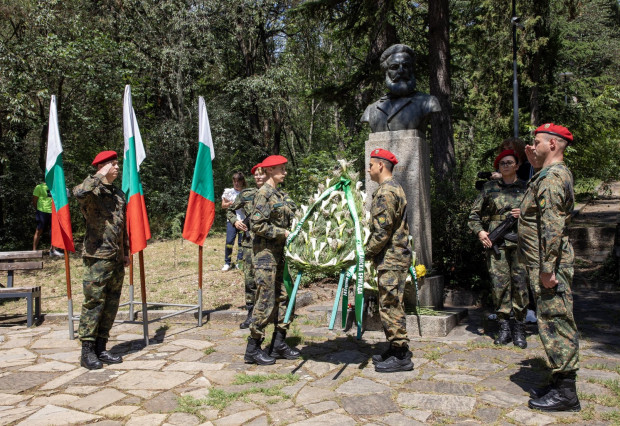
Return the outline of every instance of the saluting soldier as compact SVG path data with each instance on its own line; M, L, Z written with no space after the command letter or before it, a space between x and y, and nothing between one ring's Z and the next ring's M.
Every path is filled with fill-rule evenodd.
M573 314L573 301L571 288L573 273L574 253L567 234L567 226L574 207L573 176L563 161L564 150L574 137L567 128L548 122L535 130L534 146L526 146L526 154L533 167L540 170L530 179L521 207L521 214L518 225L518 251L526 266L533 293L536 299L539 334L552 368L551 382L546 388L531 390L532 397L528 404L530 408L546 411L579 411L581 407L576 390L576 374L578 370L579 346L578 332Z
M504 345L512 341L516 347L526 348L525 320L529 298L524 265L518 260L516 223L511 231L506 234L502 242L498 242L498 252L490 250L493 244L487 235L510 215L518 219L520 212L519 208L525 192L526 184L516 176L519 165L517 152L511 150L504 150L495 159L493 168L501 170L501 179L486 182L481 193L474 203L469 217L468 226L477 236L483 246L487 249L486 258L492 285L492 295L495 311L501 328L493 344ZM489 217L489 225L486 231L483 225L483 217ZM515 319L510 319L512 311Z
M72 190L80 205L81 211L86 223L86 230L82 255L85 268L83 283L84 302L82 308L78 332L82 345L80 365L88 369L101 369L103 363L114 364L122 362L122 357L106 350L106 343L118 309L124 276L124 267L129 264L129 245L126 226L126 203L125 194L112 184L119 174L119 169L116 151L103 151L96 156L92 165L97 167L97 173L89 176L79 185Z
M407 203L405 194L401 186L392 176L392 169L399 162L392 152L382 149L376 149L371 152L368 171L372 180L380 185L373 194L370 212L372 217L371 234L365 249L365 257L372 261L377 271L378 281L380 317L389 345L387 352L371 357L377 372L411 371L414 366L411 360L412 353L407 349L409 341L406 329L406 316L403 303L404 291L408 270L412 262L412 253L409 240L409 230L407 220Z
M264 170L262 169L261 164L257 164L251 169L251 173L254 177L256 188L246 188L242 190L233 203L227 210L227 220L238 230L244 233L241 244L242 250L243 268L245 283L245 296L246 308L248 312L246 318L240 325L240 329L247 329L251 322L255 302L256 286L254 276L254 268L252 262L252 234L249 228L249 221L254 209L254 199L257 192L263 185L265 178ZM238 209L243 212L243 220L237 213Z
M286 309L287 295L283 284L284 256L285 244L296 208L295 204L285 192L278 188L286 176L286 158L279 155L271 155L262 162L266 177L265 182L254 197L254 209L250 222L250 228L253 233L253 262L257 289L253 319L250 325L250 335L244 358L245 362L266 365L274 364L276 358L297 359L301 352L286 345L285 339L290 323L284 323ZM264 330L269 323L274 323L275 328L268 354L260 348L264 338Z

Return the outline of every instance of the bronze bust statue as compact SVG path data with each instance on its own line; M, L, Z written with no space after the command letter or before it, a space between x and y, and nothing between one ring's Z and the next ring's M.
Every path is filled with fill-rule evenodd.
M381 67L385 72L385 82L389 92L376 102L367 107L361 119L362 122L368 122L373 132L379 132L416 129L423 129L426 125L431 113L441 111L440 103L436 97L416 91L416 81L413 71L415 54L410 47L402 44L396 44L385 50L381 56Z

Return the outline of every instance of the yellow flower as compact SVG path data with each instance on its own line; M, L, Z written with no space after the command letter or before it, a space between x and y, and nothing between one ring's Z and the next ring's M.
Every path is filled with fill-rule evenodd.
M425 276L427 271L424 265L420 264L420 265L415 266L415 269L417 278L421 278Z

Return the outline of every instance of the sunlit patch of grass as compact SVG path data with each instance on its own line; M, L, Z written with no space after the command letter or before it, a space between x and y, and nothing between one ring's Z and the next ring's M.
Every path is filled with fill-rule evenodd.
M467 342L467 348L470 349L485 349L496 348L492 341L488 340L474 340L476 341L471 341Z
M216 349L213 347L208 347L210 348L205 348L203 352L204 352L205 355L209 355L216 352Z
M596 364L588 365L587 367L588 369L599 370L615 372L619 374L620 374L620 366L618 366L612 367L602 363L594 363Z
M234 385L240 385L250 383L262 383L273 380L283 380L289 384L295 383L299 380L299 376L289 373L285 374L273 373L268 374L258 374L254 375L242 374L237 374L233 382Z
M441 351L437 349L438 350L435 350L425 353L424 358L425 358L431 361L434 361L440 358L441 356Z

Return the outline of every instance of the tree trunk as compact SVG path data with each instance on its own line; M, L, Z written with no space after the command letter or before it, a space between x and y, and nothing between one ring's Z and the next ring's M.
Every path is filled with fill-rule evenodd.
M442 108L441 112L433 113L431 117L433 160L434 170L439 181L450 181L454 185L453 173L456 165L452 124L451 119L451 91L450 87L451 83L449 67L450 61L449 18L449 0L429 0L429 14L430 90L431 94L437 97Z

